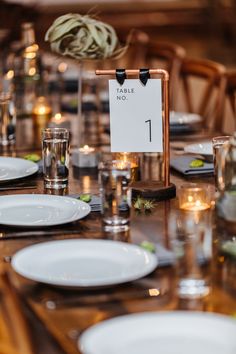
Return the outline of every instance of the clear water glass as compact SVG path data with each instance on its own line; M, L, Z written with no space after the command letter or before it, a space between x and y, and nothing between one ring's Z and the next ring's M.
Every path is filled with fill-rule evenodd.
M16 113L14 104L10 93L6 93L2 92L1 94L0 92L0 145L5 146L7 146L15 143L15 139L16 117Z
M125 231L129 229L131 199L130 180L131 182L131 166L130 162L125 162L121 160L114 160L100 163L99 168L99 178L100 192L102 203L102 210L103 222L105 231L118 232Z
M224 189L225 185L225 174L224 169L225 171L224 156L225 147L229 142L231 136L218 136L213 138L212 139L213 155L214 165L215 183L216 189L217 191L221 191Z
M64 128L47 128L42 131L42 150L43 162L44 184L45 188L59 189L67 187L68 183L69 167L69 131Z
M178 211L171 213L169 220L169 232L170 242L175 258L175 266L177 278L177 290L179 298L190 299L195 299L204 297L209 294L210 289L209 280L206 275L207 270L212 251L212 234L210 226L210 212L203 211L201 212Z

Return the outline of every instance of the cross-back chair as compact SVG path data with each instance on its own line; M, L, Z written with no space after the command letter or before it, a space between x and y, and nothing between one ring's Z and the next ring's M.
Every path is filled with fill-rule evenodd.
M230 105L236 119L236 70L233 71L227 71L226 76L227 81L226 90L226 97L229 99Z
M181 75L181 87L183 96L182 99L183 108L185 112L196 113L203 117L202 126L207 130L222 131L223 123L223 109L225 92L226 82L226 68L222 64L206 59L195 59L186 57L182 63L180 75Z
M224 114L224 127L227 132L234 130L235 132L236 128L236 70L234 69L232 70L227 70L226 75L226 89L225 93Z

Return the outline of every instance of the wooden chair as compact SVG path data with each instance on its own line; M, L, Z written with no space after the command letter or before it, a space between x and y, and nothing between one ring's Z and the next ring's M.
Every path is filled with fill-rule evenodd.
M182 61L185 56L185 49L179 45L169 42L159 42L153 40L149 42L146 59L146 63L147 67L152 68L160 68L164 69L168 71L170 76L170 108L172 109L175 104L175 93L178 89L179 75Z
M225 129L228 133L236 130L236 71L235 69L233 70L227 70L226 75L226 92L224 106L224 123L225 123L224 127Z
M236 70L232 71L227 71L226 76L227 81L226 88L226 96L229 100L231 108L236 118Z
M222 131L223 125L223 108L226 83L226 68L222 64L206 59L194 59L186 57L183 61L180 74L181 78L181 86L178 88L180 93L182 88L183 99L182 99L182 108L177 110L193 113L197 113L203 117L203 128L207 130ZM178 103L181 101L178 97Z

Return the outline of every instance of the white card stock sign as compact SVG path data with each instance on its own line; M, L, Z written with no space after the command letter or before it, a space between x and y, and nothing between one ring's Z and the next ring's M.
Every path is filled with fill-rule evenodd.
M110 114L111 146L111 152L163 152L162 110L161 81L160 79L149 79L145 87L138 79L127 79L122 86L115 80L109 80L109 92Z

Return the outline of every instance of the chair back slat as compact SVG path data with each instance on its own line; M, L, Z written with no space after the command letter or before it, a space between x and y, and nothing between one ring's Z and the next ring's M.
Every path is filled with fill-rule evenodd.
M182 109L190 113L196 113L202 116L203 120L202 126L208 130L222 129L223 123L223 104L225 92L225 78L226 68L222 64L206 59L195 59L187 57L183 59L180 75L181 81L180 91L182 87L183 92L182 97L183 95Z

